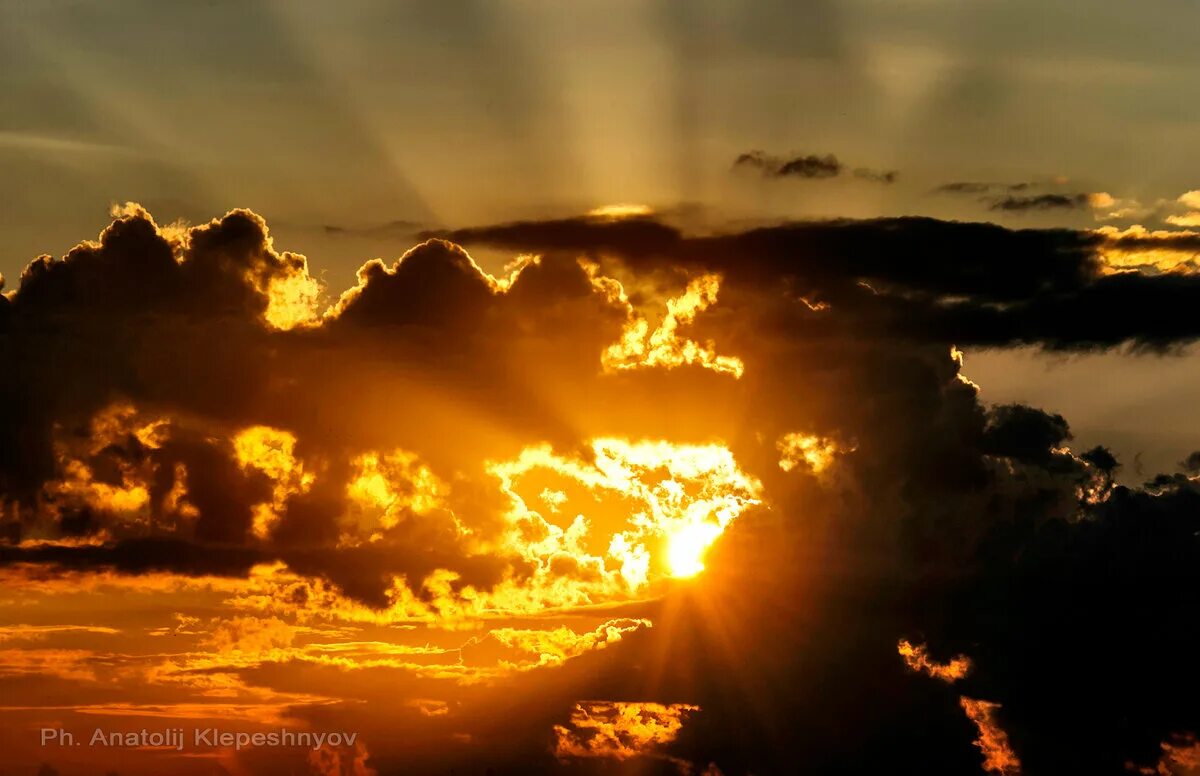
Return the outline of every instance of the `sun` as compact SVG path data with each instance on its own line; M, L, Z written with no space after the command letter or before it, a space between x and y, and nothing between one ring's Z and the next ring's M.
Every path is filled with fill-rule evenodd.
M668 540L667 561L671 576L679 578L693 577L705 569L703 558L707 550L722 532L722 528L714 523L704 522L693 522L683 526L671 534Z

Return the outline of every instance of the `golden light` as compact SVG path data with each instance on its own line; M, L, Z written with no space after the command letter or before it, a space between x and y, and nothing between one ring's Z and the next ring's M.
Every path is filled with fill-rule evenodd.
M671 576L678 578L684 578L694 576L704 570L703 558L708 549L722 532L722 527L711 523L703 522L686 525L676 530L669 538L668 543L667 558Z
M598 207L588 211L588 216L595 218L614 220L648 216L653 214L653 209L647 205L632 203L617 203Z
M1193 272L1196 253L1189 247L1178 248L1172 241L1195 238L1200 232L1185 230L1150 230L1138 223L1124 229L1108 226L1099 227L1092 232L1104 238L1098 249L1098 256L1101 261L1100 271L1104 274L1114 274L1148 269L1158 272ZM1171 223L1182 226L1190 226L1177 220ZM1130 241L1127 246L1122 241Z
M489 469L511 500L506 547L526 560L535 571L524 583L523 594L557 606L590 604L626 599L663 577L685 578L704 571L704 555L737 516L760 501L762 483L741 469L730 451L724 444L680 445L660 440L631 441L617 438L592 439L590 459L557 454L547 445L525 448L516 459L491 462ZM568 576L555 570L569 567L575 571Z
M609 372L646 368L672 369L687 365L695 365L738 378L744 373L744 363L737 357L717 353L713 342L698 342L680 334L680 328L690 326L697 316L716 303L722 279L721 275L708 273L692 278L682 294L665 300L666 311L657 327L652 329L650 321L633 307L619 281L600 275L595 265L585 265L594 288L614 301L626 305L628 317L619 340L604 350L601 356L602 367Z
M833 439L796 432L786 434L778 440L776 446L781 455L778 465L784 472L790 472L802 464L814 474L821 474L833 463L837 455L854 451L854 446L843 446Z
M257 469L273 481L272 502L256 504L253 510L252 532L258 538L265 539L279 522L291 496L308 491L316 477L304 469L303 464L295 457L296 437L287 431L266 426L252 426L242 430L233 438L234 452L242 470Z
M306 261L302 266L272 281L266 289L267 307L263 314L263 318L269 326L277 330L287 330L317 323L320 319L320 301L322 289L319 281L308 274Z

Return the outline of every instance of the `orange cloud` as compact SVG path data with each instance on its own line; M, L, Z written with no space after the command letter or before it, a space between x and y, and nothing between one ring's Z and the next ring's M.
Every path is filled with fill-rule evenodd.
M786 434L778 440L776 446L781 455L778 466L785 472L792 471L802 464L814 474L821 474L833 463L837 455L853 451L854 447L843 446L833 439L795 432Z
M1200 232L1185 230L1150 230L1141 225L1133 225L1125 229L1108 226L1097 228L1094 232L1104 238L1097 251L1101 264L1101 271L1109 274L1122 271L1190 272L1194 270L1200 250L1196 247L1200 242ZM1200 219L1195 222L1189 217L1171 216L1167 221L1178 226L1200 226Z
M960 698L960 704L969 718L977 727L979 736L974 743L984 756L983 769L988 772L1012 776L1020 773L1021 764L1009 744L1007 735L998 725L994 716L995 709L999 708L999 704L969 698L964 696Z
M901 640L898 644L898 651L910 669L947 682L953 682L963 678L969 673L972 665L970 659L963 655L954 656L948 663L936 663L930 659L925 645L914 645L906 640Z
M218 623L204 644L218 653L237 653L257 655L291 645L296 635L295 628L276 618L261 619L252 617L236 617Z
M1200 742L1193 733L1174 737L1171 741L1165 742L1161 745L1162 755L1159 761L1154 767L1138 769L1140 773L1157 776L1194 776L1200 772Z
M38 675L78 682L94 682L98 680L96 673L96 654L90 650L74 649L18 649L0 650L0 676L23 676Z
M255 506L252 528L254 535L261 539L266 539L277 524L286 510L287 500L294 495L306 492L314 482L314 475L306 471L295 455L296 437L289 432L265 426L254 426L242 430L232 439L238 464L244 469L257 469L273 480L273 501Z
M507 628L492 628L485 637L471 639L463 646L464 653L477 646L486 649L490 642L516 653L514 657L504 656L499 657L501 665L522 668L527 668L561 664L567 660L590 651L599 650L621 641L623 637L640 629L652 627L651 621L646 619L618 619L608 621L589 632L579 633L565 626L549 629ZM520 653L531 656L532 659L525 658Z
M663 748L676 739L689 714L699 711L699 706L684 704L665 704L642 702L582 701L576 705L567 725L555 725L554 730L556 740L555 755L561 762L574 758L602 758L622 761L637 757L665 757Z
M744 363L737 357L717 354L713 342L702 343L680 336L679 329L694 322L695 318L716 302L722 276L715 274L704 274L691 279L682 295L666 300L666 312L657 327L652 330L648 319L635 310L619 281L599 275L598 265L584 264L596 289L614 302L626 307L627 319L618 342L612 344L602 353L601 363L606 372L656 367L672 369L687 365L695 365L738 378L744 373Z
M448 488L415 454L401 449L396 449L390 453L366 452L356 457L352 462L354 473L346 489L349 504L347 513L340 518L342 531L339 541L343 546L351 546L365 541L370 542L379 541L383 536L383 532L395 527L410 513L425 514L445 506L445 498Z
M722 445L677 445L663 441L602 438L591 442L592 461L558 455L547 445L525 448L516 459L491 463L488 470L502 481L502 489L510 498L508 546L534 566L533 584L503 592L513 606L539 588L550 594L543 601L572 606L624 598L667 576L689 576L703 570L703 556L734 518L760 501L761 483L740 469L731 452ZM579 513L565 527L544 517L536 508L543 486L523 496L523 479L539 475L554 475L567 486L582 487L593 513ZM563 511L572 503L555 499L555 511ZM597 499L612 499L612 506L606 511Z
M80 625L23 625L0 626L0 643L11 641L42 640L53 634L66 633L82 633L112 635L120 633L118 629L102 626Z

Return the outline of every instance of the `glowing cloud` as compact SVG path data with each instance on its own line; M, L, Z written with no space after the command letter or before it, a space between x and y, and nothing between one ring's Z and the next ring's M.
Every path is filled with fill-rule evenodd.
M1199 254L1192 245L1195 239L1200 238L1200 232L1181 230L1150 230L1140 225L1134 225L1122 230L1107 225L1094 231L1105 238L1105 242L1098 247L1098 255L1102 263L1101 270L1107 274L1129 271L1179 272L1192 270ZM1200 224L1185 223L1178 217L1170 217L1168 221L1180 226L1190 226Z
M62 437L55 445L60 478L46 484L44 490L49 499L44 506L50 514L61 517L83 507L116 522L129 525L148 525L154 512L151 495L151 483L155 475L155 464L135 456L108 456L103 463L115 466L119 477L106 480L95 475L96 458L104 456L106 450L122 448L130 444L149 450L159 449L167 435L167 423L161 419L147 419L129 402L117 401L93 415L87 437ZM174 484L163 502L160 518L193 517L195 512L186 502L186 468L181 464L174 468ZM159 527L170 528L170 523L160 520Z
M963 678L969 673L972 665L970 659L962 655L956 656L946 663L936 663L930 659L925 645L914 645L906 640L901 640L898 645L898 651L910 669L947 682L953 682Z
M626 305L628 318L619 340L602 351L601 362L606 372L652 367L672 369L687 365L695 365L740 378L744 371L744 363L738 357L716 354L713 342L701 343L679 336L679 329L692 323L698 315L716 302L722 276L715 274L705 274L691 280L682 295L666 300L666 315L652 332L648 320L633 309L619 281L600 276L595 265L584 265L592 278L593 286L611 300Z
M583 701L576 705L567 725L555 725L554 730L556 738L555 755L561 761L577 758L606 758L622 761L641 756L663 757L662 748L676 739L688 715L699 710L698 706L683 704L668 704L633 702Z
M1001 774L1005 776L1014 776L1020 773L1021 763L1009 745L1007 735L997 724L994 717L994 711L1000 706L995 703L963 697L959 701L968 718L978 727L979 735L975 743L984 756L983 768L986 772Z
M502 665L509 667L528 668L539 666L558 665L573 657L592 651L600 650L621 641L623 637L644 628L652 627L651 621L646 619L619 619L605 622L592 631L579 633L564 626L551 629L507 628L493 628L485 637L472 639L464 647L464 653L468 646L483 645L492 642L509 650L534 656L534 660L517 662L505 659L500 661Z
M1135 772L1149 776L1187 776L1200 771L1200 742L1193 733L1179 736L1173 736L1172 740L1161 744L1162 755L1157 764L1151 767L1138 768Z
M234 439L234 448L238 463L244 469L255 468L274 480L273 499L270 504L259 504L254 509L253 534L261 539L266 538L285 512L287 501L292 495L307 491L315 479L314 475L304 470L303 466L294 456L296 437L289 432L265 426L256 426L241 430Z
M372 542L379 541L385 532L399 524L408 513L423 514L443 506L447 487L415 454L400 449L384 454L373 451L359 455L352 462L354 474L346 489L349 505L348 511L341 519L342 534L339 541L343 545L354 545L364 540Z
M1007 734L1001 729L995 719L994 710L1000 707L996 703L960 696L960 704L970 721L974 723L980 734L974 743L984 756L983 769L988 772L1012 776L1020 773L1021 764L1008 742ZM937 663L931 660L924 645L914 645L904 639L898 642L898 652L910 669L948 683L953 683L965 677L971 669L972 663L966 656L958 655L946 663Z
M306 259L292 254L286 254L295 258L293 263L289 264L286 273L271 280L265 288L268 304L263 318L273 329L287 330L302 326L318 324L321 319L320 303L322 288L320 282L309 274Z
M527 448L514 460L492 463L489 467L511 499L507 546L534 565L536 578L551 586L571 579L569 589L558 590L576 603L592 602L595 596L610 597L636 591L662 576L691 576L704 569L703 556L736 516L759 501L762 484L739 468L730 451L722 445L677 445L663 441L630 442L614 438L593 439L591 462L557 455L546 445ZM535 509L547 476L555 476L566 486L583 489L591 515L578 514L565 526L549 521ZM527 477L540 484L532 493L524 494L523 481ZM561 512L571 506L571 501L555 498L554 511Z
M785 472L791 472L803 463L813 474L821 474L831 465L837 455L853 451L854 447L846 447L831 439L792 431L779 439L776 446L781 455L778 465Z

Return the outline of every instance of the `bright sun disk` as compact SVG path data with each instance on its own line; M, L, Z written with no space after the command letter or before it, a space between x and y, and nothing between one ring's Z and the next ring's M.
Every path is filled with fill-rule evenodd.
M712 523L698 522L684 526L672 534L669 539L667 553L668 565L672 576L682 578L694 576L704 570L703 557L708 548L722 532L721 527Z

